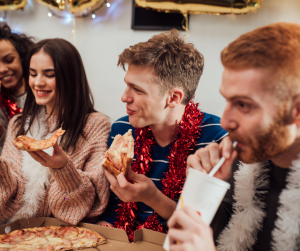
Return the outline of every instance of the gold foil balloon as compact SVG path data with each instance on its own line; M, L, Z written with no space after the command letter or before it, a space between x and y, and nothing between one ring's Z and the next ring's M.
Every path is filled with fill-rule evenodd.
M65 8L65 0L36 0L39 2L43 5L45 5L47 7L52 9L53 8L59 10L64 10Z
M61 11L64 10L71 12L73 14L81 12L83 13L86 10L92 8L96 8L100 6L104 3L105 0L37 0L37 1L51 9L56 9Z
M218 15L225 14L245 14L251 11L255 12L259 7L260 9L263 0L135 0L136 4L141 7L155 9L159 11L170 12L179 12L183 14L214 14Z
M27 3L27 0L0 0L0 11L4 11L13 10L22 9L22 11Z
M96 6L102 5L104 2L104 0L69 0L69 9L71 13L75 13L82 12L87 9Z

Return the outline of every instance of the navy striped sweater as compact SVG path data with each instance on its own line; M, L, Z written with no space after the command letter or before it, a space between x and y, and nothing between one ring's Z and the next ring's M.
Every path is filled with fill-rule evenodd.
M212 142L220 142L228 134L225 130L221 128L220 123L220 118L216 116L207 113L203 113L204 117L201 126L201 135L197 143L196 149L203 147ZM164 173L168 171L168 157L170 153L170 145L163 147L155 143L152 148L152 156L153 162L151 165L151 169L147 176L147 177L151 178L155 185L161 190L162 188L162 184L160 180L164 177ZM104 213L100 216L99 220L107 221L112 224L116 221L116 210L120 206L120 201L116 195L111 191L108 205ZM134 133L134 129L129 122L129 116L126 116L119 119L113 123L110 134L109 139L109 146L110 146L116 134L124 135L130 128ZM153 212L152 208L141 202L136 203L138 208L137 213L137 219L140 224L144 223L148 216L152 214Z

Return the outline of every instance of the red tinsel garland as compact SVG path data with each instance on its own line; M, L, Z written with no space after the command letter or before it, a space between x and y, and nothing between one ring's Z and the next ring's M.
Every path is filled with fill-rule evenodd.
M186 162L189 155L195 148L197 140L200 136L201 128L198 126L202 123L203 115L198 109L198 105L191 101L186 107L183 117L178 126L176 139L172 143L169 159L169 169L162 181L163 186L162 193L172 199L179 198L186 178ZM140 225L136 222L136 212L137 208L136 203L132 202L127 203L122 202L120 207L117 211L117 222L115 222L114 227L124 229L127 233L129 240L133 241L134 237L133 235L135 230L142 228L146 228L160 232L165 232L168 230L163 225L159 223L157 213L150 215L144 223ZM152 163L151 154L151 147L155 142L153 134L148 125L147 127L135 130L136 137L135 150L136 161L133 163L132 168L136 173L147 174L151 168L149 163Z
M0 107L6 112L8 119L12 118L13 116L22 112L22 109L18 108L17 106L17 102L14 102L9 95L1 93L0 94Z

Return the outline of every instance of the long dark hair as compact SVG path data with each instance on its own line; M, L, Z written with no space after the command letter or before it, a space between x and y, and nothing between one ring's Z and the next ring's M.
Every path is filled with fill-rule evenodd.
M61 140L61 146L64 151L68 151L70 147L75 147L75 146L80 135L84 137L83 130L90 113L95 112L93 97L88 82L81 57L78 51L72 44L65 40L56 38L57 39L46 39L39 42L34 46L30 54L30 59L35 54L42 51L49 55L53 59L56 83L56 92L57 94L54 107L51 113L48 117L49 119L55 107L59 107L57 122L55 130L61 127L66 131ZM32 124L34 119L37 115L42 107L35 102L35 97L31 89L29 89L22 116L17 121L16 126L20 126L17 136L26 134L29 130ZM26 131L24 127L26 120L30 115L29 126ZM28 76L29 78L29 72L27 72Z
M28 90L28 78L25 77L29 69L29 54L34 44L33 39L32 37L29 37L24 34L19 34L12 32L11 28L5 23L4 22L0 22L0 40L6 40L10 42L14 47L18 53L21 60L22 67L23 71L23 75L25 79L26 90ZM3 92L7 92L6 88L2 85L1 90Z

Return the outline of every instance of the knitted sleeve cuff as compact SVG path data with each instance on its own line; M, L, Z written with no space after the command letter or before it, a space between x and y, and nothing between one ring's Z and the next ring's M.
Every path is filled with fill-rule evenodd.
M53 176L61 190L63 190L69 193L70 192L77 189L83 182L83 180L78 170L74 167L73 163L69 160L65 167L54 169L56 168L49 168Z

